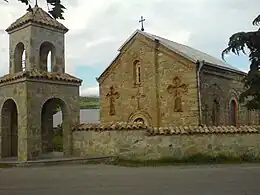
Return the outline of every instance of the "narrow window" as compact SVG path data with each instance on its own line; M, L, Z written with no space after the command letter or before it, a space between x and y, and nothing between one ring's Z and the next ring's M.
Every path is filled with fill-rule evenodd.
M18 72L25 71L26 67L26 54L24 44L20 42L20 43L17 44L14 52L14 68L12 73L16 73Z
M47 57L47 72L52 72L51 68L52 70L52 56L53 58L52 53L53 52L49 51Z
M24 49L22 56L22 71L25 71L26 69L26 54Z
M230 104L232 105L230 105L231 109L231 125L236 126L237 124L237 104L235 100L232 100Z
M136 85L140 85L141 83L141 70L140 61L136 60L134 63L134 75L133 75L134 77L134 81Z
M45 42L41 44L40 49L40 54L39 52L40 58L40 69L47 72L55 72L53 65L56 63L54 62L55 56L55 48L53 44L49 42Z
M216 99L213 101L212 114L212 123L214 126L218 126L219 125L219 121L220 115L219 117L220 113L220 107L219 103Z
M139 66L137 67L138 72L138 76L137 80L139 81L137 81L139 85L141 82L141 67Z

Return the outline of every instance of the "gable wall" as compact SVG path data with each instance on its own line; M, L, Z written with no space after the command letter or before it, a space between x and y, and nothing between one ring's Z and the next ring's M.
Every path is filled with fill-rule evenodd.
M243 76L236 73L233 73L228 71L222 70L208 66L204 66L201 71L200 75L201 83L202 114L203 115L202 120L203 124L211 125L213 124L212 120L212 116L213 102L215 97L219 98L220 106L219 125L231 125L231 112L230 103L233 98L238 102L239 96L244 89L243 88L244 84L242 82ZM238 125L252 124L253 125L259 124L259 112L255 111L248 111L243 104L239 103L238 110Z
M141 35L137 35L134 40L127 44L125 48L121 52L121 54L108 71L103 76L100 80L100 119L102 123L110 122L123 121L129 121L130 116L138 112L146 114L152 123L154 120L155 114L156 112L154 102L155 102L154 85L154 57L153 42ZM133 63L136 59L141 61L142 83L140 90L146 96L140 99L141 110L137 112L137 100L132 97L138 93L138 88L134 84L133 67ZM116 114L112 116L109 113L110 105L109 98L105 96L109 93L109 87L113 85L115 87L116 91L120 94L119 98L115 100L115 106Z

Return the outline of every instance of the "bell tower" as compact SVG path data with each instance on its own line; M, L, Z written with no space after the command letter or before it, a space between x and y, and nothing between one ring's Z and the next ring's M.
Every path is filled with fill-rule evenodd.
M80 111L79 102L79 90L82 80L66 73L65 70L65 56L64 52L65 46L65 35L68 30L65 26L53 18L46 12L36 4L34 8L26 13L9 26L6 31L9 35L9 55L10 60L9 69L9 74L5 75L0 78L0 158L14 157L19 161L26 161L41 158L46 154L54 152L53 137L53 115L59 109L62 113L62 125L63 155L70 156L72 148L71 132L73 127L79 123L79 115ZM48 69L47 63L48 55L51 55L51 65Z
M9 35L9 48L10 62L9 73L14 74L21 71L28 70L26 71L33 70L47 71L47 57L50 51L51 53L51 69L49 72L65 73L65 58L64 54L65 38L65 33L69 31L65 26L54 19L47 13L42 9L36 5L32 10L17 20L6 29Z

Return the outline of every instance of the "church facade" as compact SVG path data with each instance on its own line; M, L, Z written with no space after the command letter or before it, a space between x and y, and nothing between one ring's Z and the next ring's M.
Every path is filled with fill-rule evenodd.
M147 125L161 127L173 125L173 126L204 125L214 126L225 125L254 125L259 124L259 113L256 111L250 111L238 101L239 95L243 90L242 78L247 74L227 64L222 61L195 49L139 30L136 30L119 49L119 53L113 61L97 80L99 82L100 96L100 117L101 123L116 122L120 121L131 122L138 121L146 123Z

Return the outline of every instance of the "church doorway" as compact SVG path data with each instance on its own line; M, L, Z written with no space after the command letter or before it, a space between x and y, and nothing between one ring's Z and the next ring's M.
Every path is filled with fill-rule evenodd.
M64 123L67 118L67 111L65 103L61 100L57 98L52 98L45 102L45 103L42 108L41 117L41 127L42 153L43 157L63 156L65 140L63 136L64 136ZM53 124L53 116L58 112L62 112L62 121L61 125L57 128L54 129Z
M216 99L213 101L212 112L212 125L217 126L219 125L220 109L219 101Z
M11 99L7 99L3 105L1 112L1 138L1 156L4 157L17 157L18 153L18 113L16 103Z
M233 100L230 102L231 114L231 125L236 126L237 124L237 104L235 100Z

